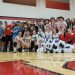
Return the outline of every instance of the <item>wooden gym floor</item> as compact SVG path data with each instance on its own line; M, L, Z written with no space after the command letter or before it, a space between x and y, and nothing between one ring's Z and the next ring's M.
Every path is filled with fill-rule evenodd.
M62 54L60 53L56 54L56 53L53 54L47 53L48 54L44 53L38 53L32 52L18 53L12 53L6 52L8 53L4 52L6 53L0 53L0 62L3 62L17 60L21 60L28 61L30 65L36 66L40 68L42 68L55 72L65 75L75 75L75 71L67 69L62 68L62 67L66 62L71 61L75 61L75 54L71 53L66 53Z

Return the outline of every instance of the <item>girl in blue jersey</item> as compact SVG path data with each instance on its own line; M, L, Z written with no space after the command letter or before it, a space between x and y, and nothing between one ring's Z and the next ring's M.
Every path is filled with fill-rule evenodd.
M18 26L16 25L13 30L14 31L13 34L13 39L15 39L16 35L17 37L20 30L20 26Z

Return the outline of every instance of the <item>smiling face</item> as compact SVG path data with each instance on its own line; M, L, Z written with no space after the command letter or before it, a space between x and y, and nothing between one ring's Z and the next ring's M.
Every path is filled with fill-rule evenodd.
M51 22L55 22L55 19L53 18L52 17Z
M30 31L27 31L26 34L28 36L30 36Z
M42 31L41 27L38 31L39 32L41 33Z
M4 23L7 27L8 24L6 20Z
M64 20L64 18L62 16L60 19L60 22L63 22Z
M36 31L33 31L33 35L36 35Z
M22 36L22 32L19 32L19 36L21 37Z
M45 20L45 23L48 24L50 22L47 20Z
M56 19L56 22L59 22L60 20L58 16Z
M69 35L70 34L72 33L72 29L69 28L68 31Z

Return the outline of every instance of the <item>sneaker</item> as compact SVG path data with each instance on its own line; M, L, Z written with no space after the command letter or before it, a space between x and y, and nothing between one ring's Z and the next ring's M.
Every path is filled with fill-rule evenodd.
M50 53L53 53L53 49L52 50L51 48Z
M62 50L61 53L64 53L64 50Z

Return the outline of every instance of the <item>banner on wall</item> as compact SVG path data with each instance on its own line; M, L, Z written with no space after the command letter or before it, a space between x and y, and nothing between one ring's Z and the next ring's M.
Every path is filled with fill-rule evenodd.
M18 4L25 5L36 6L36 0L3 0L4 3L9 3Z
M46 8L50 8L57 9L66 10L70 10L70 4L69 0L45 0L46 2Z

